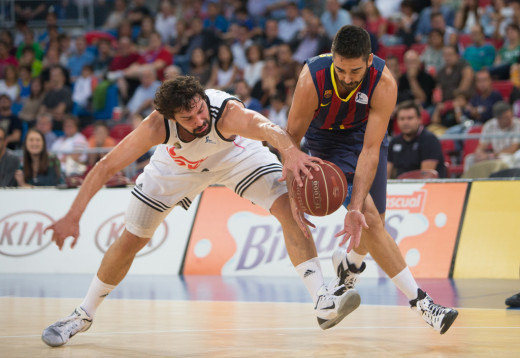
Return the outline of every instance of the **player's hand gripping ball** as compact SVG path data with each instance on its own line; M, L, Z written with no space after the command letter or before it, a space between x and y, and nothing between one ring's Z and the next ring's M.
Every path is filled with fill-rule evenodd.
M300 188L294 178L290 186L291 194L299 210L314 216L325 216L334 212L343 204L348 192L348 185L345 176L339 167L329 161L324 161L324 164L318 164L320 171L311 170L313 178L312 180L306 176L302 176L303 186Z

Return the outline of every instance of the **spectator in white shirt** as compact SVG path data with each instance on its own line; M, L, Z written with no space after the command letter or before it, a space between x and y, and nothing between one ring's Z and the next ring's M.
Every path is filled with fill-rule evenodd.
M285 42L290 42L300 31L304 30L306 26L305 22L302 17L299 16L299 10L296 3L291 2L286 5L286 18L280 21L278 27L279 31L277 36Z

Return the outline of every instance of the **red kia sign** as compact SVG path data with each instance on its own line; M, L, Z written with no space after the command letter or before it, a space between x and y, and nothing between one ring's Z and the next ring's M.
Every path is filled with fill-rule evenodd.
M44 212L27 210L29 211L21 211L13 213L0 219L0 254L5 256L18 257L32 255L41 251L51 244L52 234L52 230L44 234L44 229L48 226L54 223L54 219Z

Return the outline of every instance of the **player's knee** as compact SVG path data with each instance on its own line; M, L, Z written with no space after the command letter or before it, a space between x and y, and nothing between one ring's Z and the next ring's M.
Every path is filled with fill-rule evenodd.
M151 238L146 238L140 237L132 233L125 229L121 236L118 240L120 243L122 249L130 253L136 253L142 249L142 248L148 244Z

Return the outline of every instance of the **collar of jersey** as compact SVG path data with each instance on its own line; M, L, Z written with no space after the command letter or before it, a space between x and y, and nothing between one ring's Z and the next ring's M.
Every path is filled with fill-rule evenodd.
M362 80L357 87L352 91L350 93L345 99L341 98L338 92L337 87L335 80L334 68L334 64L332 63L330 68L331 74L332 82L336 95L340 100L344 102L348 102L352 96L359 88L363 82Z

